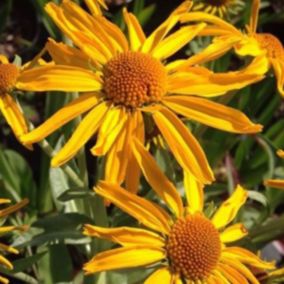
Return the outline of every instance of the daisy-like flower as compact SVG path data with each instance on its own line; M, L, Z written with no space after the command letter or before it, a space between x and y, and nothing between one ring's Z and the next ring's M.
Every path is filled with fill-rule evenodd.
M205 68L193 66L216 58L220 52L215 43L210 46L214 51L197 54L188 59L166 62L170 57L183 47L205 27L204 23L182 27L169 35L170 31L178 22L180 18L191 7L191 2L185 1L152 33L146 37L136 17L124 10L124 19L128 28L129 42L119 28L95 11L90 15L73 2L66 0L59 6L50 2L45 9L58 26L74 43L77 47L72 47L50 40L46 47L56 64L28 71L26 87L32 86L36 88L42 86L56 90L86 92L77 99L62 108L41 125L30 133L22 137L22 141L29 143L38 142L80 114L87 113L68 141L50 162L54 167L62 165L75 156L78 151L94 134L98 132L97 142L91 150L93 155L102 156L106 155L105 172L105 179L119 184L126 180L126 187L134 192L137 188L140 170L129 147L131 137L136 137L144 144L144 120L146 116L159 130L181 167L194 175L196 179L205 184L212 182L214 178L206 157L198 142L177 115L200 122L219 129L236 133L255 133L261 131L261 126L253 123L241 112L208 100L209 97L221 95L230 90L239 89L262 78L263 61L259 60L242 70L223 74L215 74ZM179 64L187 61L187 67L179 70ZM257 65L260 72L256 74L251 72ZM36 80L30 80L36 75Z
M247 55L265 58L268 62L268 67L272 67L274 71L277 82L277 88L279 93L284 97L284 49L282 44L278 38L272 34L268 33L257 33L258 17L259 16L260 0L253 0L252 5L252 11L249 24L246 28L246 33L244 33L228 23L217 17L203 13L189 13L180 20L184 22L203 21L214 24L207 27L202 31L203 35L209 35L220 36L219 40L221 41L235 40L234 46L236 53L242 56L247 56ZM231 46L228 45L228 50Z
M282 179L269 179L265 181L264 180L264 185L271 187L280 189L284 189L284 180ZM279 150L278 149L277 154L280 158L284 159L284 152L283 150Z
M143 198L128 192L117 185L102 180L95 189L97 194L109 200L118 207L139 221L145 228L122 227L114 228L106 228L90 225L84 225L84 235L106 239L122 246L100 253L83 266L87 274L110 270L152 266L156 269L144 283L148 284L155 283L169 284L174 283L202 284L225 283L259 283L249 268L273 269L274 265L263 261L251 252L243 248L228 245L246 236L247 231L241 223L231 224L240 208L245 202L247 198L247 192L239 185L230 198L225 201L209 219L203 212L203 206L204 200L202 187L190 175L186 174L185 180L187 203L187 207L183 207L182 201L175 187L163 174L153 159L140 142L135 141L132 146L136 158L142 169L147 180L155 192L166 204L173 216L160 206Z
M0 209L0 218L5 218L12 213L18 210L27 205L28 201L27 199L23 199L22 201L16 204L3 209ZM1 226L0 229L0 234L2 235L16 230L20 230L22 231L27 229L27 227L25 226ZM0 243L0 251L14 254L18 254L19 252L18 250L8 245L6 245L2 243ZM0 256L0 264L4 266L6 268L12 270L13 266L11 262L1 253ZM5 284L9 283L9 280L4 277L0 276L0 283L4 283ZM0 203L1 205L10 203L11 201L8 199L0 199Z
M229 15L235 15L239 13L244 7L245 5L244 1L240 0L195 0L194 3L192 10L195 11L202 11L207 13L214 14L222 18L226 17Z

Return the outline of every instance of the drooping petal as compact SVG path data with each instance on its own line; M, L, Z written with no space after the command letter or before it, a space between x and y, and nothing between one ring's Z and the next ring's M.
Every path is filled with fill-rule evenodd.
M101 7L106 10L108 9L107 5L105 4L104 0L84 0L88 8L92 14L92 15L96 16L98 15L102 15L102 12Z
M140 142L135 139L132 144L132 150L138 163L139 164L144 176L153 189L156 193L171 209L177 217L183 217L183 206L182 201L179 195L177 190L174 186L162 172L157 165L154 159Z
M13 269L13 265L12 264L8 259L1 255L0 256L0 264L1 264L7 268L11 270Z
M216 226L215 227L219 229L224 227L228 224L234 219L240 208L246 201L248 194L244 188L239 185L237 187L231 196L224 202L223 202L214 215L212 219L212 223Z
M27 124L24 116L19 106L18 105L10 95L5 93L0 95L0 109L7 122L12 129L16 137L19 139L21 135L25 134L29 131L28 130Z
M86 92L97 91L101 89L101 85L100 78L94 73L88 70L82 68L60 65L55 65L51 66L45 66L34 68L27 70L23 71L18 78L16 85L17 88L21 90L32 91L47 91Z
M270 187L280 189L284 189L284 180L282 179L269 179L264 181L264 185Z
M140 222L146 226L158 232L162 232L168 234L170 229L169 225L171 218L164 212L166 214L161 214L160 210L158 210L154 204L147 200L131 193L114 184L102 181L101 180L96 188L97 195L98 194L109 200L113 203L118 207L129 214L135 218Z
M214 177L210 167L207 161L205 154L200 146L198 142L190 132L186 126L181 122L177 116L169 110L165 108L161 108L160 110L153 113L153 117L155 122L164 138L169 146L176 159L183 169L190 172L194 175L196 179L205 184L211 183L214 179Z
M46 47L54 62L58 65L67 65L74 66L86 69L89 69L92 64L96 64L90 61L89 57L88 57L77 49L60 42L60 43L53 40L53 39L49 38L47 44L46 42Z
M10 199L0 198L0 204L6 204L11 203L11 200Z
M172 284L172 273L169 269L168 267L163 267L155 271L148 277L144 283L145 284L156 284L160 283L167 284Z
M138 190L140 177L141 173L140 167L132 152L133 151L131 151L126 171L125 182L125 187L128 191L133 193L136 194ZM135 120L132 137L133 137L131 141L135 138L136 139L138 139L143 146L145 142L145 130L143 116L141 112L142 111L136 111L135 114L134 118Z
M245 264L262 269L274 269L275 267L275 262L268 262L264 261L257 256L253 253L243 248L239 247L228 247L222 250L222 257L224 257L229 258L233 260L237 260L244 264Z
M283 62L279 59L271 59L271 61L274 71L277 82L277 86L278 92L282 95L280 96L284 97L284 62ZM282 61L284 58L284 49L283 52L283 57Z
M159 234L152 232L148 230L141 229L128 227L110 228L105 228L91 225L87 224L84 227L83 235L84 234L88 236L106 239L119 244L125 247L138 246L150 246L154 247L161 248L165 246L165 241Z
M4 64L8 64L9 62L8 58L3 54L0 54L0 63Z
M19 251L13 247L11 246L10 246L0 243L0 250L15 254L19 254Z
M149 265L160 261L165 258L165 252L158 248L149 247L145 246L146 247L126 247L114 249L99 253L92 259L84 265L83 269L85 272L87 274L110 270L128 268L143 266Z
M233 284L249 284L248 280L237 270L230 266L226 264L220 263L219 262L218 268L223 275Z
M123 14L124 20L126 24L128 29L128 33L130 42L130 46L132 51L136 51L140 49L141 46L144 42L146 38L142 28L136 16L131 13L128 12L126 8L123 9Z
M109 108L108 103L103 102L98 105L86 115L67 142L52 159L51 162L52 167L57 167L65 163L74 157L80 149L89 139L93 135L94 135L101 124L103 119L107 112Z
M197 25L191 26L182 27L176 32L167 37L158 44L156 46L152 51L152 56L160 60L162 60L166 59L177 52L179 50L195 37L196 37L201 30L207 25L203 23Z
M22 208L28 204L29 202L29 200L25 198L25 199L22 200L16 204L15 204L4 209L0 210L0 217L4 217L7 216L12 213Z
M265 51L260 45L255 37L244 35L241 41L236 44L235 47L235 52L240 56L260 56L265 54Z
M97 94L89 93L83 95L64 106L37 128L36 128L29 133L21 137L21 141L25 143L31 143L38 142L42 140L53 132L81 114L87 111L99 103L99 97Z
M244 226L244 225L240 223L227 227L220 235L221 241L224 243L228 243L236 241L244 237L248 234L248 232Z
M196 97L184 96L166 96L163 100L164 104L177 113L186 117L190 119L195 120L203 124L219 129L235 133L256 133L262 131L262 126L258 124L255 124L249 120L247 116L241 112L237 110L206 99Z
M117 138L124 127L125 127L127 119L127 114L126 114L124 109L122 108L111 108L108 112L99 130L97 141L95 145L91 150L91 154L99 156L101 155L105 155L109 150L117 139Z
M151 53L151 52L168 33L177 23L179 20L182 14L186 13L190 8L192 6L192 2L186 0L170 14L170 16L156 29L150 35L145 41L141 48L141 51L145 53Z
M253 0L252 3L252 8L250 20L249 27L250 27L250 31L251 33L255 33L257 29L258 22L258 18L260 5L260 0Z
M184 185L187 202L189 211L193 214L197 212L201 212L203 211L204 201L204 186L196 180L196 178L190 173L186 171L184 171Z

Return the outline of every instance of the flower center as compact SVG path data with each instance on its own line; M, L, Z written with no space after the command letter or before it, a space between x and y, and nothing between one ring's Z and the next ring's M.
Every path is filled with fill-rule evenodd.
M12 88L13 88L16 82L17 78L19 74L19 71L16 65L12 64L0 64L0 94L7 92Z
M164 67L160 62L149 55L138 52L126 52L116 56L105 65L103 70L104 80L104 89L106 98L110 100L115 104L123 105L132 108L159 101L166 91L166 71Z
M232 0L207 0L203 1L207 3L206 4L213 6L219 7L229 4L229 2Z
M261 47L267 51L267 55L272 58L279 59L281 59L281 57L284 61L284 52L282 43L280 42L278 38L271 34L267 33L259 33L255 35L256 40L257 40Z
M194 281L202 280L208 277L211 272L216 266L221 254L221 243L218 231L216 229L211 222L200 214L193 215L188 215L186 218L180 219L173 225L167 244L167 253L172 266L176 272L180 273L189 280Z

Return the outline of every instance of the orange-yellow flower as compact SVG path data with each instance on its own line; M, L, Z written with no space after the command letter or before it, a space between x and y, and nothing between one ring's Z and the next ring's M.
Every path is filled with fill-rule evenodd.
M47 5L46 10L58 26L74 43L77 47L72 47L50 40L46 47L56 64L46 66L26 74L26 87L36 89L43 85L45 89L86 92L57 112L36 129L21 138L26 143L38 142L63 125L83 113L87 113L65 145L52 159L52 166L59 166L69 161L92 136L98 132L97 144L91 149L93 155L102 156L106 155L105 172L105 180L121 183L126 180L126 188L136 191L140 171L129 146L132 137L136 137L144 144L144 120L146 116L158 129L181 167L194 175L196 179L205 184L213 181L214 177L205 155L198 142L177 115L200 122L219 129L236 133L255 133L261 131L261 126L253 123L241 112L207 99L211 97L221 95L230 90L239 89L262 78L262 74L252 74L251 70L258 66L261 73L263 66L263 60L256 60L244 70L222 74L215 74L206 68L194 66L216 58L220 52L214 43L208 47L214 52L205 51L186 59L169 61L170 57L183 47L205 27L204 23L182 27L170 34L182 15L187 12L191 5L191 1L184 1L156 30L146 37L136 17L124 9L123 16L128 29L129 42L118 27L96 12L90 15L73 2L66 0L59 6L53 3ZM31 82L33 76L37 77Z
M155 265L155 270L144 283L149 284L161 283L165 284L176 283L204 284L223 283L259 283L249 268L273 269L275 265L263 261L251 252L240 247L229 245L247 235L247 231L241 223L230 224L247 198L247 192L239 185L230 198L225 201L209 219L203 212L203 189L190 174L185 174L185 180L187 203L187 207L183 207L182 200L174 186L163 174L157 166L154 160L140 142L135 141L132 146L135 156L141 167L147 180L155 192L166 204L173 216L167 211L158 205L143 198L128 192L117 185L102 180L96 188L96 193L107 199L136 219L146 228L121 227L113 228L106 228L85 224L84 235L106 239L121 245L121 247L99 253L83 267L87 274L116 269L124 269L136 267Z
M3 218L7 217L7 216L16 211L27 205L28 201L27 199L23 199L22 201L16 204L3 209L0 209L0 217ZM0 233L1 235L17 230L26 230L27 226L1 226L0 229ZM18 254L19 252L18 250L8 245L6 245L2 243L0 243L0 249L2 252L6 252L14 254ZM6 268L12 270L13 266L11 262L1 253L0 256L0 264L4 266ZM0 276L0 282L6 284L10 282L7 278ZM12 202L8 199L0 199L0 205L9 203Z

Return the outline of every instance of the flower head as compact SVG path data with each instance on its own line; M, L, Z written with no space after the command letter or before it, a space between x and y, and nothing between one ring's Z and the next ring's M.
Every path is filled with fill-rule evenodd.
M7 216L16 211L27 205L28 201L27 199L23 199L22 201L16 204L3 209L0 209L0 217L3 218L7 217ZM27 229L27 227L25 226L2 226L1 225L0 230L1 235L17 230L21 230L22 231ZM1 251L10 253L15 254L19 254L18 250L10 246L0 243L0 247ZM6 268L11 270L13 269L13 265L12 264L5 256L1 254L0 257L0 264L4 266ZM8 199L0 199L0 203L1 205L6 204L12 202ZM0 282L5 284L9 283L9 280L4 277L0 276Z
M117 206L138 220L146 229L128 227L110 228L104 228L85 224L84 234L109 240L121 245L122 247L109 250L98 254L85 265L84 269L87 274L108 270L143 266L156 265L154 272L144 283L178 283L181 279L191 284L206 283L232 283L259 283L249 268L252 267L266 269L273 269L274 265L260 260L257 256L245 249L229 245L229 244L246 236L247 231L241 223L230 224L247 198L247 192L239 185L230 198L220 205L212 218L208 218L203 212L204 202L202 186L194 180L191 174L185 173L185 183L188 202L187 207L183 207L181 198L171 182L164 176L157 166L154 160L137 140L132 146L137 160L142 166L145 177L158 195L167 205L172 214L172 216L161 207L143 198L128 192L117 185L107 182L100 182L96 188L96 193L109 200Z
M92 154L99 156L106 156L105 179L121 184L125 180L126 187L132 191L136 191L139 177L139 168L128 145L133 137L137 138L144 144L145 117L157 127L181 167L190 172L202 183L211 183L214 178L206 157L198 142L177 115L192 119L219 129L237 133L253 133L261 131L261 126L253 123L241 112L208 100L208 97L219 96L230 90L241 88L262 78L260 74L251 74L249 67L239 71L222 74L215 74L207 69L194 66L218 57L219 45L213 44L203 53L181 60L172 61L168 59L183 47L205 27L204 23L180 28L172 32L181 17L191 6L191 1L185 1L153 32L147 38L136 17L125 9L123 14L128 30L128 40L119 28L100 14L93 13L92 16L71 1L66 0L59 6L53 3L47 5L46 10L58 26L76 44L74 48L54 41L50 39L46 47L56 64L43 67L37 71L30 70L26 77L36 76L35 80L27 82L26 88L43 86L51 90L87 92L61 109L36 129L22 137L22 141L31 143L39 141L78 115L88 112L63 148L52 158L52 166L59 166L70 160L93 135L98 132L97 142L91 150ZM253 64L263 65L260 61Z
M245 4L242 0L195 0L194 3L192 10L195 11L202 11L207 13L214 14L222 18L227 17L227 16L237 14L244 8Z

